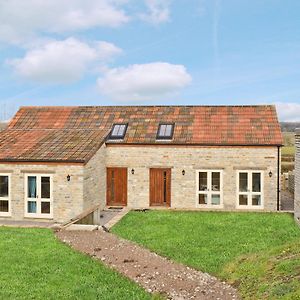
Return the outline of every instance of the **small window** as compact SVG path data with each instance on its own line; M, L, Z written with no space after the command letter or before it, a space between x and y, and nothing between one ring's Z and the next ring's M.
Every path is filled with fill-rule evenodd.
M125 124L114 124L112 130L110 134L110 139L123 139L126 133L127 127L129 125Z
M160 124L158 130L157 135L157 139L172 139L174 130L174 124Z

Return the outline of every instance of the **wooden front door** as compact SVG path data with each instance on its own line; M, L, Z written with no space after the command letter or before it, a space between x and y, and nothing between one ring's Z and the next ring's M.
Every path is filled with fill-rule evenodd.
M171 169L152 168L151 170L150 168L150 206L165 206L170 207L171 201Z
M127 168L107 168L107 205L110 206L126 206L127 204Z

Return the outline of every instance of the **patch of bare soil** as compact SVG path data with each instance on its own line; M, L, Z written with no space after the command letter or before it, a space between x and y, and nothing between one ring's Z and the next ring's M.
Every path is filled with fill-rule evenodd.
M220 299L224 300L231 299L239 299L237 291L232 287L210 275L193 269L178 263L173 262L131 242L121 239L114 235L106 232L98 231L91 232L67 231L57 232L57 237L77 250L87 254L99 260L128 277L143 287L149 292L163 294L169 299Z

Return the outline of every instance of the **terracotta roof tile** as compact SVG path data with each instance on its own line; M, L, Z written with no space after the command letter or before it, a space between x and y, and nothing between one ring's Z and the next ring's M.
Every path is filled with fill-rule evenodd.
M99 148L103 142L111 143L116 141L105 141L114 123L128 123L128 128L124 140L117 143L148 144L158 144L162 143L177 144L218 145L282 145L282 137L274 106L118 106L88 107L83 106L79 107L23 107L18 111L6 130L0 133L0 160L20 160L37 161L41 160L70 161L87 161ZM174 135L171 141L164 142L155 140L159 123L175 123Z

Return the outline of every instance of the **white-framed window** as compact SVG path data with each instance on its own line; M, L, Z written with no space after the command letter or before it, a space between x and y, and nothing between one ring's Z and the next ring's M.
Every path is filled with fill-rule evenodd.
M264 204L263 200L263 171L257 170L238 170L237 173L237 208L246 209L262 209Z
M223 170L196 170L196 189L197 187L196 194L196 207L204 207L219 208L223 206Z
M10 174L2 174L1 172L0 177L0 216L11 216L11 203L10 199L11 195L11 178Z
M52 175L44 174L25 174L25 217L40 218L53 218L53 179Z

